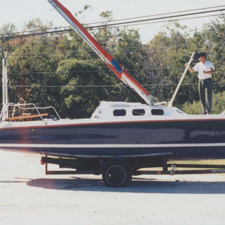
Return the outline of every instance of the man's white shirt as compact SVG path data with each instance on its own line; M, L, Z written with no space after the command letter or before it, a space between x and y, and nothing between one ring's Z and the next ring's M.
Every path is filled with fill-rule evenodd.
M204 64L201 62L197 63L193 68L194 71L197 72L198 72L198 78L201 79L205 79L212 78L212 74L204 74L203 71L211 71L212 68L214 71L214 67L213 63L212 63L208 61L207 60Z

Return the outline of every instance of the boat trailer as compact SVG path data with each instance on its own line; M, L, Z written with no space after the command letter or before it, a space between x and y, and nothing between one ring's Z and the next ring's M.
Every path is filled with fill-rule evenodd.
M81 174L85 174L102 175L103 180L106 186L113 187L124 187L131 181L133 176L144 175L173 175L180 174L178 175L187 174L206 174L225 173L225 165L199 164L184 164L180 163L170 162L169 159L171 159L171 153L150 154L140 155L101 156L81 155L76 155L49 153L40 153L43 155L41 159L41 164L45 166L45 171L46 175L58 175ZM60 169L64 168L73 170L49 170L48 164L52 164L59 165Z

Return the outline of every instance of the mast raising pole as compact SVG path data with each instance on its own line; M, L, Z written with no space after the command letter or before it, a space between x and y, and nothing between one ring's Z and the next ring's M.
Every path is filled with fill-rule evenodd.
M178 86L177 86L175 91L171 99L168 103L168 106L171 107L173 106L173 101L174 103L175 98L180 87L187 72L189 67L190 67L191 63L194 59L195 53L192 53L192 55L189 60L189 62L188 62L186 67L178 84Z
M125 67L118 62L107 52L102 47L96 40L96 39L91 36L69 11L69 10L64 7L58 0L48 0L49 2L62 16L73 28L78 34L96 53L104 62L116 75L119 79L136 91L137 94L149 105L154 105L153 97L149 94L149 92L130 75L126 69L123 68Z

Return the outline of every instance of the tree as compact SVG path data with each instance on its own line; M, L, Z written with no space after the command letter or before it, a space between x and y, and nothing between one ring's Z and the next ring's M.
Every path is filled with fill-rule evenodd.
M59 61L63 58L63 54L57 51L57 47L60 41L60 36L51 37L46 35L46 36L31 38L24 38L23 41L16 43L11 51L10 55L8 58L8 71L10 86L10 95L11 101L20 103L29 102L38 103L42 105L42 106L53 105L59 108L62 103L58 102L59 96L59 87L57 88L60 82L56 73L57 68ZM42 24L40 20L31 20L26 27L31 30L42 29L46 29L51 24ZM45 86L56 86L53 88L48 88Z
M63 86L61 89L60 94L64 100L63 99L64 104L60 106L63 108L63 113L67 115L71 118L80 118L90 116L98 105L101 98L104 99L105 93L103 89L98 89L92 88L96 80L101 81L102 77L98 72L98 69L94 62L92 61L72 59L67 59L61 61L58 68L57 73L60 77L61 83Z

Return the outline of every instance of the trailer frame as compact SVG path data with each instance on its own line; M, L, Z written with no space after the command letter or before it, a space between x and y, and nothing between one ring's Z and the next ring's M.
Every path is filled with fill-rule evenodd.
M172 153L149 154L141 155L121 155L113 156L103 155L99 156L81 155L74 155L51 153L42 153L41 164L45 166L45 175L62 175L81 174L85 174L102 175L104 182L106 186L115 187L121 187L125 186L132 180L132 176L147 175L167 175L202 174L206 174L225 173L225 165L207 164L194 164L170 163L168 159L172 157ZM48 165L51 164L59 165L59 169L65 168L74 170L49 170Z

